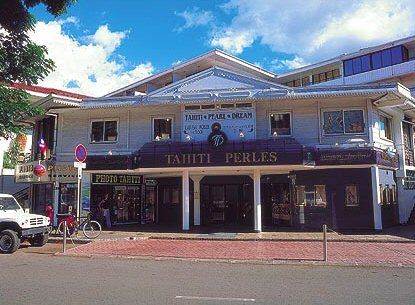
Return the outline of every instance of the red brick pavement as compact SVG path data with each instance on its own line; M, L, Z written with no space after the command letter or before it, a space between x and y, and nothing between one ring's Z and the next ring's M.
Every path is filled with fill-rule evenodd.
M294 242L286 241L280 242L258 241L234 241L180 240L124 240L110 240L94 242L68 250L67 253L73 255L105 255L155 257L168 257L202 259L254 260L268 261L279 260L297 260L322 261L322 242ZM415 266L415 243L382 243L360 242L330 242L328 246L329 263L381 264Z

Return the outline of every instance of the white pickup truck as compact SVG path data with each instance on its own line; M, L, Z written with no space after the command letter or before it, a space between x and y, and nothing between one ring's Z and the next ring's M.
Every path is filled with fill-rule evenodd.
M12 195L4 194L0 194L0 253L14 253L20 246L21 242L28 240L32 246L42 246L46 244L49 237L48 230L50 222L49 218L41 215L25 213L14 197Z

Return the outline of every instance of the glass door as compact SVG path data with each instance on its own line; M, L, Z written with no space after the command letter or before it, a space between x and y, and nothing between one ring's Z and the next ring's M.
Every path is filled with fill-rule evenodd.
M213 185L210 189L210 223L224 223L225 219L225 186L219 186Z

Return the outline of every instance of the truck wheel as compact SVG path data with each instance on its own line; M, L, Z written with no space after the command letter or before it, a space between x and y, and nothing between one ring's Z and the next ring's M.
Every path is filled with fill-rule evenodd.
M40 247L44 246L47 242L49 237L49 234L47 233L45 234L39 234L30 239L29 240L29 241L31 245L36 247Z
M12 230L7 229L0 232L0 253L14 253L20 246L20 240L18 236L17 237L17 233Z

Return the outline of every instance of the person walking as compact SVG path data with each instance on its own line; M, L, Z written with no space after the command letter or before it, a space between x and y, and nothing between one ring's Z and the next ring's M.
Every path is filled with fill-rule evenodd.
M110 207L110 202L109 195L107 192L104 196L104 199L99 203L99 207L103 213L103 217L105 218L106 224L106 228L111 228L111 224Z

